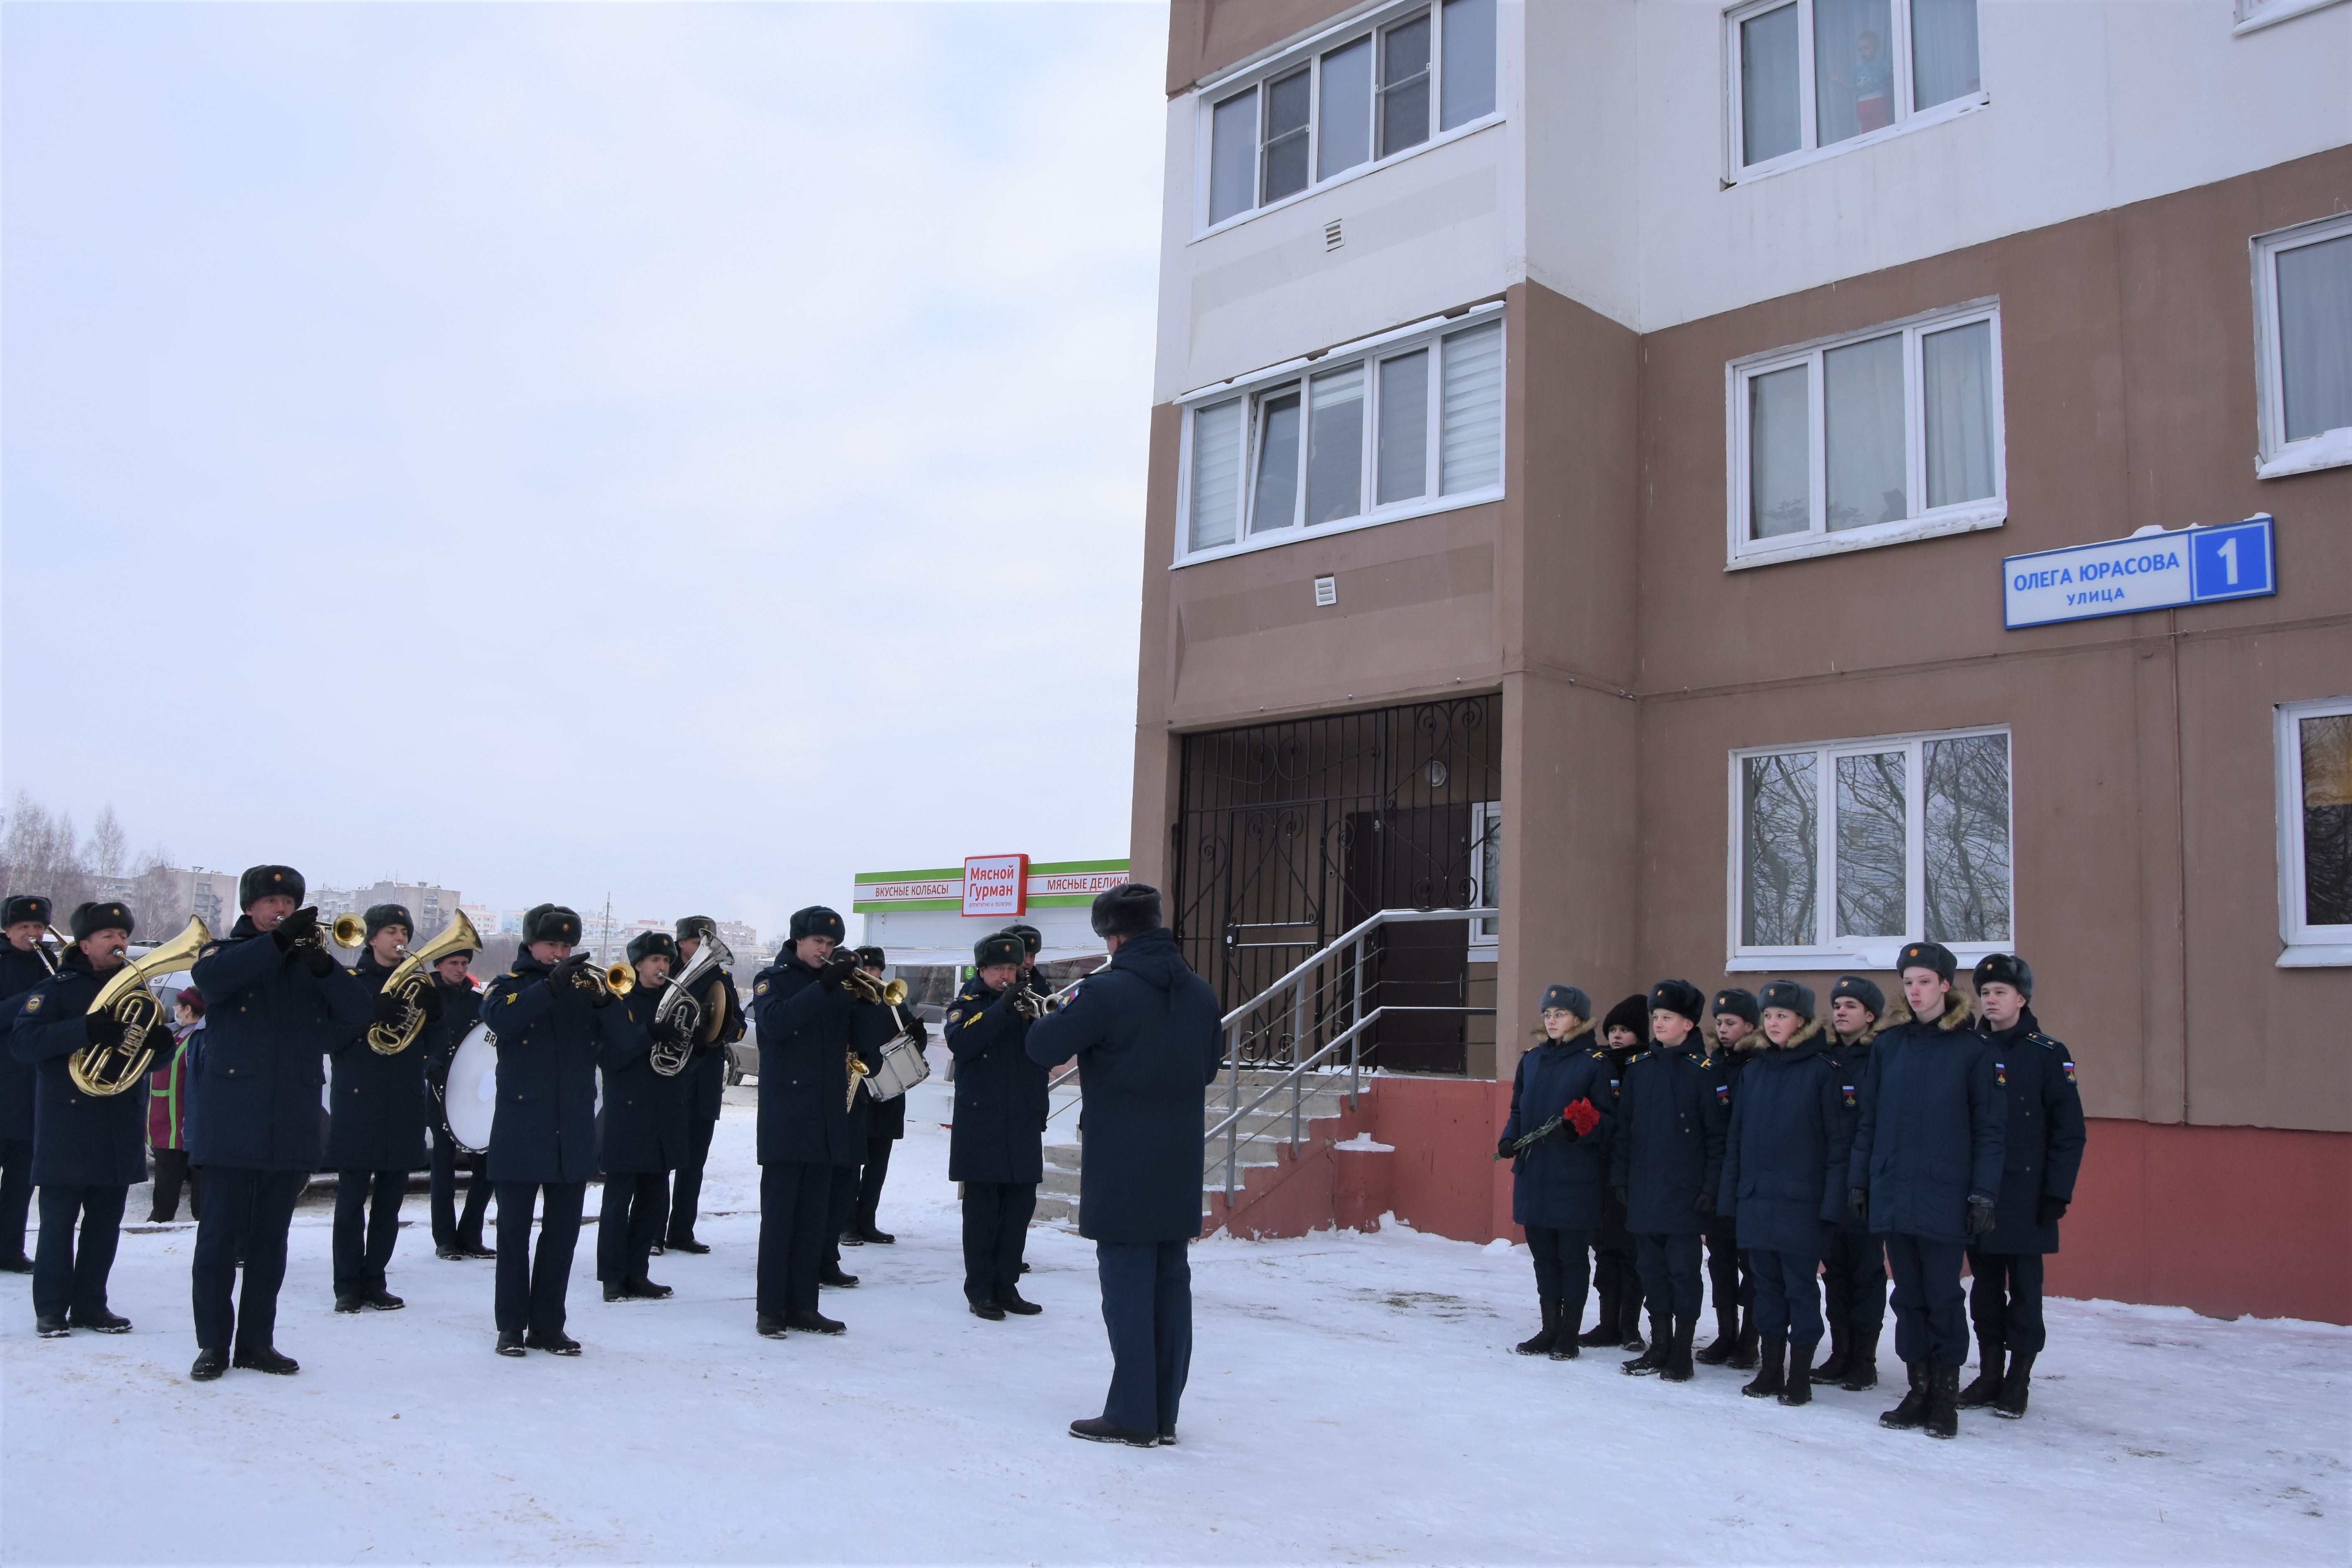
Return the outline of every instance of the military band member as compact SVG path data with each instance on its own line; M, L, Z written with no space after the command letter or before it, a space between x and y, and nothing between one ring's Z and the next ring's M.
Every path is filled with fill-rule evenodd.
M1564 1360L1578 1356L1591 1236L1600 1222L1609 1177L1607 1146L1614 1126L1615 1097L1611 1088L1609 1054L1593 1043L1592 1006L1587 994L1575 985L1550 984L1538 1004L1546 1039L1520 1058L1515 1074L1508 1116L1498 1141L1496 1156L1513 1163L1513 1220L1525 1230L1534 1266L1541 1325L1537 1334L1515 1346L1518 1353Z
M1709 1295L1717 1321L1717 1339L1694 1355L1697 1363L1752 1369L1759 1365L1758 1331L1753 1316L1756 1285L1738 1234L1735 1215L1726 1211L1715 1214L1705 1233ZM1730 987L1716 994L1712 1005L1715 1043L1710 1055L1730 1090L1729 1104L1736 1104L1740 1077L1752 1055L1764 1045L1757 997L1745 988Z
M664 1250L707 1255L710 1248L697 1239L694 1229L706 1163L722 1108L724 1088L728 1079L729 1047L745 1037L748 1017L730 973L721 968L698 998L705 1007L701 1037L685 1076L688 1080L688 1146L675 1173ZM692 961L704 941L716 938L718 925L710 916L690 916L676 922L677 964L681 969Z
M893 1244L896 1237L878 1228L878 1205L888 1169L893 1143L904 1138L907 1097L902 1094L869 1106L865 1156L860 1171L856 1205L849 1227L841 1238L845 1245ZM878 979L887 968L884 949L871 945L856 949L860 967ZM928 1028L912 1005L901 1005L898 1016L922 1048L928 1045Z
M1701 1300L1700 1238L1716 1212L1730 1092L1697 1034L1706 998L1685 980L1671 979L1658 983L1650 993L1652 1047L1627 1068L1619 1094L1617 1130L1612 1151L1612 1182L1627 1211L1650 1321L1650 1342L1644 1352L1621 1368L1631 1375L1657 1375L1677 1383L1693 1377L1692 1348Z
M48 931L53 910L49 900L37 895L10 895L5 905L5 942L0 942L0 1271L27 1273L34 1267L24 1247L33 1184L32 1171L35 1122L36 1068L19 1062L5 1047L5 1035L24 998L50 973L37 947Z
M1966 1026L1971 1011L1967 994L1953 988L1955 957L1938 942L1913 942L1902 949L1897 963L1911 1018L1879 1034L1864 1080L1849 1173L1851 1212L1866 1215L1873 1233L1885 1237L1893 1279L1897 1353L1906 1364L1910 1390L1897 1406L1881 1415L1882 1426L1947 1438L1957 1435L1958 1377L1968 1352L1969 1328L1960 1277L1965 1247L1994 1228L2006 1145L2007 1112L1985 1037Z
M127 1333L132 1325L108 1308L107 1285L130 1186L145 1178L146 1075L121 1094L92 1096L77 1088L68 1069L72 1054L91 1046L120 1045L125 1027L112 1014L88 1011L110 973L121 965L135 924L127 906L108 902L81 904L70 915L73 946L65 952L58 974L46 978L20 1001L7 1041L15 1060L37 1069L37 1107L32 1175L39 1190L41 1223L32 1282L37 1331L42 1338L64 1337L74 1326L108 1333ZM169 1049L171 1037L159 1022L157 1048Z
M425 1167L428 1091L425 1076L431 1045L422 1035L404 1050L387 1056L375 1051L366 1037L375 1026L395 1032L415 1022L427 1030L438 1017L440 999L429 984L420 994L421 1019L411 1019L411 1007L383 987L414 940L414 921L405 907L387 902L366 910L364 947L353 972L373 1009L372 1024L354 1030L333 1052L326 1165L337 1173L337 1197L332 1236L334 1310L339 1312L400 1310L405 1301L386 1289L386 1271L396 1243L400 1211L411 1171Z
M963 1289L971 1312L985 1320L1002 1321L1007 1314L1032 1315L1043 1310L1019 1294L1018 1287L1026 1235L1043 1175L1042 1139L1048 1108L1047 1070L1030 1058L1026 1046L1038 1001L1025 983L1021 939L1009 931L982 938L973 949L976 972L950 1004L942 1035L956 1061L949 1177L962 1184Z
M325 1054L371 1020L373 1006L359 983L327 948L314 909L300 908L305 881L290 866L251 867L239 878L240 917L226 938L206 944L193 965L192 979L205 1002L207 1024L191 1072L190 1162L203 1171L206 1202L197 1227L191 1291L199 1353L190 1373L194 1381L215 1381L231 1365L283 1375L299 1369L273 1345L277 1299L285 1271L288 1230L296 1201L321 1153L319 1122Z
M495 1350L502 1356L520 1357L530 1348L576 1357L582 1346L566 1333L568 1281L582 1221L587 1181L595 1171L595 1070L604 1048L633 1035L589 954L574 952L581 934L581 918L569 908L544 903L526 911L522 946L510 970L486 987L481 1010L495 1037L499 1074L488 1165L498 1200ZM534 1208L541 1208L536 1253L530 1245Z
M1970 1306L1979 1352L1979 1376L1957 1396L1958 1407L1991 1406L1995 1415L2017 1419L2026 1413L2033 1363L2047 1342L2042 1309L2043 1257L2059 1249L2059 1222L2070 1205L2086 1141L2086 1126L2070 1051L2040 1030L2031 1006L2034 982L2030 965L2014 954L1992 954L1978 962L1973 976L1997 1087L2007 1104L2005 1153L1993 1227L1969 1245Z
M1642 1290L1624 1206L1613 1189L1603 1192L1601 1220L1593 1234L1593 1288L1598 1300L1598 1320L1593 1329L1578 1337L1580 1345L1591 1348L1620 1347L1638 1352L1647 1348L1641 1335ZM1621 1090L1625 1069L1648 1044L1647 994L1637 994L1622 1000L1605 1016L1600 1029L1601 1047L1608 1055L1610 1086L1612 1101Z
M459 948L443 955L433 966L435 994L441 1011L426 1068L432 1097L429 1131L432 1134L430 1194L432 1232L437 1258L451 1260L495 1258L496 1252L483 1245L483 1226L491 1194L486 1154L458 1150L447 1123L446 1098L447 1078L455 1052L479 1020L482 995L469 969L474 951ZM461 1163L469 1174L462 1215L456 1202L456 1176Z
M1857 1219L1849 1209L1842 1212L1823 1262L1823 1288L1832 1352L1811 1376L1815 1384L1838 1384L1848 1392L1864 1392L1877 1385L1877 1352L1885 1317L1887 1288L1884 1241L1870 1231L1866 1215ZM1887 1005L1883 991L1865 976L1843 975L1831 992L1829 1052L1842 1068L1841 1089L1848 1122L1857 1121L1860 1088Z
M598 1152L604 1177L597 1244L597 1274L605 1301L666 1299L672 1289L648 1279L649 1258L666 1228L670 1172L688 1152L690 1067L670 1077L655 1070L651 1052L656 1041L680 1049L689 1045L695 1024L678 1013L657 1024L655 1016L668 984L677 944L670 934L653 931L633 937L626 950L637 984L613 1012L624 1015L632 1030L622 1043L608 1046L602 1058L604 1090Z

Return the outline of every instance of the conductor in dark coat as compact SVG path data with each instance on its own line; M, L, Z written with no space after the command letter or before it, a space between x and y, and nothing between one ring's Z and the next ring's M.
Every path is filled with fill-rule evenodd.
M1691 1346L1700 1306L1700 1239L1715 1215L1729 1097L1729 1089L1696 1035L1706 998L1685 979L1670 979L1657 984L1650 994L1652 1047L1626 1069L1620 1088L1616 1133L1612 1151L1612 1181L1626 1208L1651 1323L1650 1346L1622 1369L1633 1375L1660 1375L1668 1381L1687 1381L1693 1376Z
M38 948L48 931L53 908L47 897L13 894L6 899L0 944L0 1272L28 1273L33 1266L24 1251L26 1222L34 1185L31 1171L33 1158L35 1071L5 1048L5 1036L23 999L51 973Z
M683 1071L667 1075L656 1069L652 1054L657 1042L671 1052L690 1050L688 1020L678 1012L657 1023L656 1017L669 980L677 943L667 932L649 931L633 937L626 950L637 984L613 1011L617 1039L608 1044L601 1058L604 1091L598 1132L599 1162L604 1176L597 1243L597 1273L605 1301L667 1299L673 1291L648 1278L651 1250L666 1232L670 1172L685 1156L689 1145L690 1056Z
M1025 1239L1043 1174L1042 1140L1048 1111L1047 1072L1024 1048L1038 1002L1024 984L1020 937L1000 931L974 944L976 973L950 1004L943 1035L956 1063L949 1177L962 1184L962 1235L967 1302L973 1314L991 1321L1041 1311L1017 1291Z
M1220 1070L1223 1047L1216 994L1187 966L1161 920L1161 897L1154 888L1129 882L1097 896L1090 922L1111 953L1109 966L1087 977L1065 1006L1031 1027L1026 1050L1047 1068L1077 1058L1085 1098L1079 1230L1097 1244L1103 1310L1115 1363L1103 1415L1072 1423L1074 1436L1146 1447L1175 1440L1178 1409L1189 1372L1192 1332L1188 1246L1201 1230L1203 1116L1207 1087Z
M326 1165L337 1173L337 1198L332 1237L334 1305L338 1312L399 1310L405 1302L386 1289L386 1271L397 1241L398 1217L410 1171L425 1167L427 1038L442 1005L429 980L420 996L422 1032L405 1049L388 1057L376 1051L366 1038L377 1025L394 1033L410 1024L409 1008L383 986L413 939L413 922L406 908L387 902L367 910L365 947L353 972L373 1009L372 1024L354 1030L333 1050Z
M1515 1071L1509 1112L1498 1141L1496 1158L1513 1161L1513 1219L1526 1233L1537 1281L1540 1325L1538 1334L1514 1347L1521 1353L1571 1360L1580 1352L1578 1332L1589 1281L1591 1239L1601 1218L1609 1176L1608 1144L1615 1126L1609 1055L1593 1039L1592 1005L1586 993L1575 985L1553 984L1545 989L1538 1006L1547 1038L1522 1055Z
M207 1011L190 1079L189 1155L205 1184L192 1269L192 1297L199 1355L190 1375L198 1382L217 1378L230 1365L289 1375L299 1366L274 1348L275 1304L284 1277L288 1230L295 1203L323 1154L319 1128L326 1054L371 1020L373 1005L358 981L328 949L314 908L299 908L306 884L290 866L251 867L239 879L240 918L227 936L203 948L190 973Z

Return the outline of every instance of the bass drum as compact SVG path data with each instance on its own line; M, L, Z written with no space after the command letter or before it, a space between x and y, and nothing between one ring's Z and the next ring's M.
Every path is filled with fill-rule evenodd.
M450 1060L444 1095L444 1110L455 1145L468 1153L482 1153L488 1148L495 1112L497 1087L497 1055L494 1034L487 1024L477 1024L463 1038Z

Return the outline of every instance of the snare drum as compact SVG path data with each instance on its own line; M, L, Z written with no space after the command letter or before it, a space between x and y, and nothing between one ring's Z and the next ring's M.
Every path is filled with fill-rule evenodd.
M910 1030L896 1037L882 1047L879 1065L863 1081L875 1100L883 1101L897 1098L929 1077L930 1067L916 1037Z

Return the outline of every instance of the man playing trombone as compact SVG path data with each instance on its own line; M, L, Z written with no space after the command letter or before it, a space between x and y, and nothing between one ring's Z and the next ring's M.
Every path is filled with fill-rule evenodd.
M35 1069L0 1047L0 1272L27 1273L34 1267L25 1252L26 1227L33 1185L31 1173L35 1124ZM47 898L36 895L9 895L0 922L5 941L0 943L0 1037L4 1037L22 1000L51 973L51 962L39 943L48 932L53 906Z

